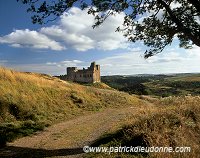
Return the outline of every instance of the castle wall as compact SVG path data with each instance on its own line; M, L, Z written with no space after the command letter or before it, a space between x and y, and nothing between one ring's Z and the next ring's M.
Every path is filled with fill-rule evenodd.
M93 72L92 71L84 70L80 70L76 72L75 75L76 76L74 80L75 81L79 82L83 82L92 83L93 81Z
M79 70L75 67L68 67L67 70L67 80L73 81L80 82L90 83L99 82L101 81L100 76L100 66L95 64L95 62L91 63L91 66L86 69Z

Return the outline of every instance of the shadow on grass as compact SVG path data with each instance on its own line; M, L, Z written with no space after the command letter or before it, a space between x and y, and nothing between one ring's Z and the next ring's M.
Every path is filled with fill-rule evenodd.
M146 136L143 134L139 134L131 136L133 137L128 137L128 135L125 135L124 131L122 130L120 130L115 133L108 134L104 135L92 143L90 146L96 147L97 146L101 146L120 147L118 146L125 147L147 147L149 146L149 142L147 140ZM144 157L148 157L148 153L142 152L132 152L128 153L125 153L125 154L137 156Z
M76 148L58 149L52 150L42 149L38 149L22 147L9 146L5 146L7 147L0 149L0 157L3 158L42 158L46 157L61 156L67 156L80 154L84 153L82 148Z
M107 145L105 144L110 145L116 145L127 146L131 146L135 147L137 146L148 147L149 145L150 144L146 141L146 137L144 134L136 135L132 136L134 137L126 138L126 137L122 131L118 131L118 132L110 134L108 134L104 135L92 143L91 146L94 146Z
M0 149L5 146L7 142L11 142L16 139L22 137L31 135L39 131L41 131L46 127L49 125L45 123L35 122L31 120L27 120L25 121L18 121L18 123L10 122L12 123L4 123L0 124Z

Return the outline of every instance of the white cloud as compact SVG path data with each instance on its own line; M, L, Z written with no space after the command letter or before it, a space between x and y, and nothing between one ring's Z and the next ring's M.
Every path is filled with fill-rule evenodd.
M186 52L190 58L196 58L200 59L200 47L199 47L195 45L194 45L192 49L187 49Z
M199 64L200 56L200 49L199 47L195 47L192 49L187 50L183 50L172 48L170 48L162 53L147 59L144 59L143 55L143 51L138 47L137 48L130 50L127 52L123 52L119 54L108 57L103 58L95 61L98 65L99 63L101 67L101 75L120 75L143 74L155 74L176 73L195 72L199 72L200 70ZM52 66L60 66L60 68L64 69L67 67L73 66L81 68L86 67L87 67L91 64L88 62L77 60L65 60L56 63L52 63Z
M10 45L12 46L11 47L21 48L24 47L20 44L15 43ZM0 42L1 42L1 41L0 40Z
M82 10L78 8L74 7L73 6L68 12L61 16L60 24L57 26L45 27L41 28L40 32L54 39L58 39L65 43L67 47L71 47L77 50L78 51L86 51L90 49L111 50L117 49L120 48L127 48L127 42L126 40L121 33L115 32L116 28L121 25L122 25L124 18L125 14L123 13L118 14L115 16L111 16L100 26L94 29L93 30L92 26L94 23L94 16L90 15L88 15L87 10Z
M144 72L144 70L149 66L145 64L148 62L141 56L139 52L135 52L135 51L133 52L125 52L118 55L113 56L111 57L107 57L103 59L98 60L95 62L101 65L101 74L104 75L109 75L113 74L118 75L135 74L139 74Z
M136 51L125 52L111 57L107 57L96 61L97 63L101 65L101 74L104 75L121 75L142 74L156 74L175 73L196 72L200 72L199 62L200 58L200 54L198 52L198 57L193 55L191 56L192 53L197 54L198 50L200 50L200 48L195 48L189 53L187 49L186 52L182 52L174 50L167 51L152 57L145 60L140 54L142 54L142 51L134 52Z
M62 67L64 69L67 67L74 67L83 66L83 63L86 63L84 61L76 60L63 60L65 61L55 62L47 62L46 65L57 66L58 67Z
M26 72L32 72L48 74L53 75L62 75L66 74L66 67L71 67L73 66L81 68L83 67L82 63L83 65L85 62L78 60L68 60L57 62L50 62L34 64L23 64L23 63L15 65L16 64L9 64L5 63L8 61L0 60L0 65L6 64L6 67L12 68L19 71Z
M96 61L97 64L100 64L101 68L101 75L120 75L143 74L160 74L171 73L200 72L199 62L200 58L200 54L198 53L200 48L196 47L190 50L176 51L176 49L171 49L148 59L144 59L142 55L142 51L138 48L135 50L127 52L123 52L119 54L110 56L111 57L105 57ZM81 69L84 67L87 68L91 63L81 60L70 60L66 59L61 61L56 62L52 61L41 64L25 64L13 65L9 66L21 71L31 71L35 72L46 73L54 75L66 74L66 67L77 67ZM2 61L7 65L6 61Z
M28 47L36 49L49 49L58 51L63 50L67 48L72 48L78 51L86 51L91 49L108 50L114 50L120 48L127 48L128 46L127 41L124 36L120 33L115 31L117 27L122 25L124 19L125 13L116 14L115 16L110 16L103 24L93 30L92 26L94 23L94 16L87 13L89 9L82 10L73 6L70 10L62 15L57 25L53 25L49 27L43 27L38 31L26 29L22 30L15 30L9 34L4 36L0 37L0 43L5 43L10 44L10 46L18 48L23 47Z
M47 37L47 36L36 31L31 31L28 29L24 29L26 30L16 30L13 32L9 34L2 37L0 37L0 43L7 43L11 45L13 47L29 47L37 49L47 49L58 50L62 50L65 48L62 46L57 42Z
M41 64L22 64L12 65L8 65L5 67L13 68L15 70L23 72L32 72L41 73L53 75L57 75L66 74L66 69L63 69L63 67L59 67L55 65L51 65L43 63L39 63Z
M57 63L55 62L47 62L46 65L57 65Z
M83 61L77 60L64 60L66 61L62 61L60 62L65 64L68 63L75 63L76 64L83 63Z
M179 62L186 59L184 58L178 53L174 51L169 51L166 53L164 53L161 55L160 56L158 55L152 57L147 60L149 63L160 63L171 62L169 63L174 62Z

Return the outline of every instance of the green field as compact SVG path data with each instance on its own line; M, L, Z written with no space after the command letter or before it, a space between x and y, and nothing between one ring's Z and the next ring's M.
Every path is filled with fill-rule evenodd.
M165 97L172 96L199 95L200 93L200 74L175 74L171 75L150 75L130 76L106 76L102 77L102 81L109 85L110 87L133 94L144 95L151 95Z

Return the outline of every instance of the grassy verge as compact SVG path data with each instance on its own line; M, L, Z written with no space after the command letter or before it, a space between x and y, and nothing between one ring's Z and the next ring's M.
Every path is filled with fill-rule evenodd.
M130 124L125 126L121 130L103 136L96 141L90 146L101 146L106 147L113 146L111 147L120 146L128 146L157 147L155 146L162 147L191 147L191 151L184 153L163 153L165 152L157 153L111 153L110 155L107 153L89 153L86 157L144 157L158 158L163 157L172 158L176 157L178 158L199 157L200 153L199 149L200 139L200 110L199 106L200 102L200 97L196 96L197 97L186 96L188 97L170 97L159 100L150 100L156 105L154 106L151 102L146 109L142 109L130 119Z

